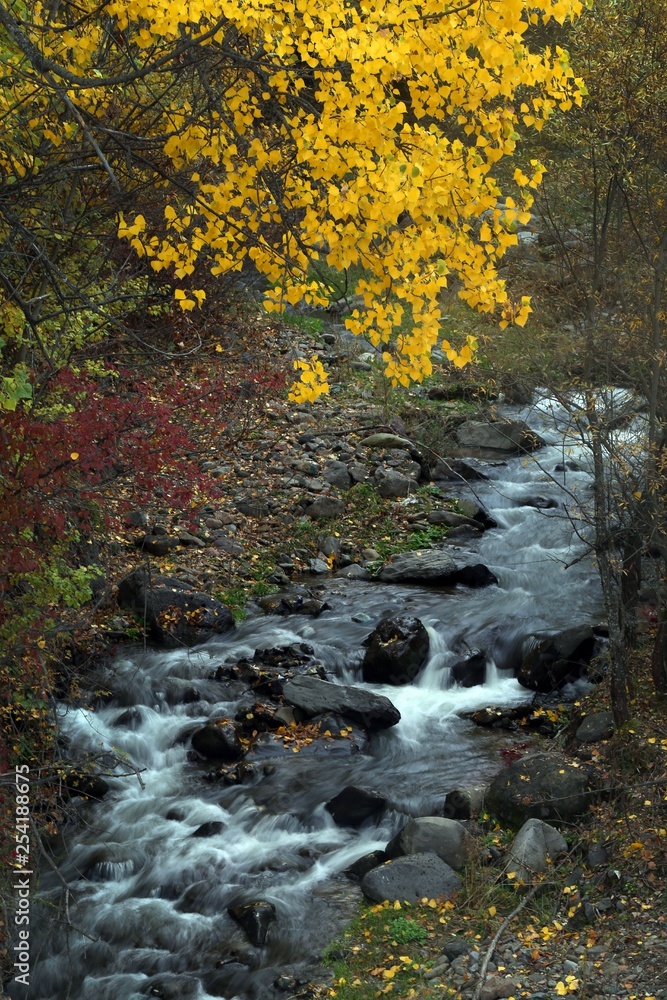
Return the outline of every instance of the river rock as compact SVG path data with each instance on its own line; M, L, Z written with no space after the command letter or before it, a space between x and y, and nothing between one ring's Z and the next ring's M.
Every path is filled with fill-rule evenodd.
M516 761L499 774L490 786L486 800L486 808L495 816L516 828L521 827L526 820L532 818L547 820L570 820L587 812L591 797L589 793L589 779L586 772L557 755L536 755Z
M190 836L197 838L206 838L214 836L222 832L225 828L225 824L221 821L207 821L199 826Z
M567 682L583 675L595 651L595 636L591 627L584 625L573 627L555 635L531 637L535 645L524 657L516 676L521 685L532 690L548 693Z
M479 481L488 480L489 477L471 464L460 459L450 458L436 460L430 467L430 475L433 480L440 481Z
M400 722L400 713L387 698L352 686L340 685L325 681L313 676L298 676L284 684L283 695L286 701L300 709L304 716L311 717L328 712L334 712L352 720L371 730L388 728Z
M370 871L362 878L361 887L364 896L373 902L394 901L415 902L425 897L429 899L450 898L461 886L460 880L451 867L443 861L434 853L422 853L397 858Z
M460 822L447 818L428 816L411 819L386 847L386 854L392 858L400 856L427 853L435 854L453 869L460 870L465 866L473 851L473 840Z
M377 793L351 785L347 786L325 805L326 810L330 813L337 826L358 828L367 820L379 817L385 810L387 803L385 798Z
M483 530L482 523L464 515L447 510L436 510L428 513L427 520L429 524L440 525L444 525L450 527L456 527L465 525L474 527Z
M244 755L244 748L239 739L236 726L230 722L223 722L217 725L208 724L195 732L192 737L192 746L195 751L207 759L228 762L239 760Z
M417 550L396 555L382 567L378 575L380 580L384 582L412 582L438 584L449 584L452 577L457 571L457 566L451 556L440 550Z
M487 657L484 652L478 650L473 652L465 659L458 661L451 666L451 678L455 683L467 688L484 684L486 676Z
M523 421L508 419L487 420L489 421L471 420L467 421L457 428L456 436L460 446L495 450L513 453L521 451L533 451L544 446L544 440L537 434Z
M368 569L356 563L350 565L342 568L337 571L335 576L341 578L360 581L367 581L371 579L371 575Z
M359 882L368 872L390 860L385 851L377 850L365 855L358 859L342 873L355 882Z
M603 711L590 714L585 717L577 729L575 735L576 739L583 743L593 743L608 739L612 736L615 730L615 726L612 712Z
M228 907L228 913L244 930L250 942L257 947L263 947L266 942L269 930L276 918L276 911L273 904L264 900L238 904Z
M366 651L362 665L362 675L365 682L372 683L383 683L397 685L409 683L417 676L429 652L429 639L427 631L420 619L408 616L384 619L364 641Z
M537 818L531 818L525 822L517 834L509 850L504 868L509 872L514 872L517 878L526 883L532 883L536 875L546 870L551 862L559 855L567 852L568 846L563 836L553 827Z
M131 611L145 618L151 637L163 646L170 648L190 647L234 628L234 621L230 611L222 603L176 579L163 576L153 576L138 568L120 581L118 588L117 602L120 608Z

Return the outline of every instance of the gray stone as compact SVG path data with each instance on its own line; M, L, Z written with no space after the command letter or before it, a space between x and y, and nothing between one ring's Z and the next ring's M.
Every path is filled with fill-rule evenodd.
M397 724L400 720L400 713L387 698L352 686L334 684L312 676L298 676L286 683L282 692L285 700L299 709L307 718L331 711L339 714L370 729L383 729Z
M144 511L138 510L132 510L126 514L124 519L126 524L133 527L147 527L148 523L148 517Z
M327 482L339 489L344 490L348 490L352 484L352 481L345 464L339 461L332 461L325 469L322 476Z
M423 853L398 858L368 872L361 881L362 892L370 901L379 902L387 900L391 902L400 901L414 902L423 899L448 899L457 892L461 885L460 880L451 867L444 862L434 853Z
M214 538L213 545L217 548L219 548L233 556L238 556L245 553L245 549L242 544L226 537L221 536Z
M179 533L178 538L180 544L187 546L199 548L206 548L206 542L198 537L186 531L184 531Z
M443 586L453 586L458 583L475 587L497 583L496 577L485 567L481 564L459 567L452 557L442 549L427 549L397 554L392 557L391 561L384 565L378 575L381 581L390 583L397 582L409 582Z
M329 557L333 555L337 557L339 556L341 549L340 539L334 536L329 536L323 540L320 547L321 551L325 556Z
M516 872L516 877L526 883L532 882L536 875L546 870L551 862L559 855L567 852L568 846L562 835L553 827L537 818L530 818L520 829L510 848L504 869Z
M368 569L357 564L354 563L338 570L335 575L337 577L354 580L366 581L371 579L371 575Z
M474 847L472 839L461 823L455 820L432 816L411 819L389 844L386 849L387 854L392 857L424 853L434 853L454 869L459 870L464 867L471 855Z
M570 820L588 811L589 804L592 800L589 794L589 780L586 772L557 755L550 756L539 754L515 762L501 772L491 785L486 798L486 808L495 816L516 828L521 827L527 819L534 818L546 820Z
M264 518L269 516L270 510L267 505L257 502L244 501L237 503L236 508L241 514L251 518Z
M471 518L461 514L446 510L436 510L428 513L427 520L429 524L440 525L444 525L450 527L456 527L464 525L468 525L476 528L483 529L483 525L479 522Z
M456 432L457 440L462 447L469 447L496 450L505 452L532 451L544 446L544 440L537 434L523 421L499 419L486 421L472 420L467 421L458 428Z
M135 545L139 549L157 557L161 557L166 555L180 544L178 538L174 538L170 537L165 534L154 533L152 534L147 534L135 540Z
M336 498L326 496L319 497L306 508L306 515L312 519L318 519L338 517L342 515L345 509L344 502Z
M615 730L613 715L611 712L603 711L590 714L585 717L579 726L575 735L577 740L583 743L593 743L608 739L612 736Z
M480 995L480 1000L506 1000L510 997L520 993L521 989L517 981L499 975L487 976Z
M369 473L367 468L360 463L356 462L350 464L348 467L348 472L354 483L363 483L368 479Z
M314 558L309 561L309 568L311 573L322 575L330 573L330 566L320 558Z
M413 480L404 476L399 473L391 471L386 473L379 479L378 486L378 493L385 498L400 498L407 497L415 484Z

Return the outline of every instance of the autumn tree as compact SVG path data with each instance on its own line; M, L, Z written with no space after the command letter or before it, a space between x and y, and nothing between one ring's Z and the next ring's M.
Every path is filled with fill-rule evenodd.
M483 311L500 310L501 323L526 323L529 300L512 301L496 271L497 261L516 240L512 222L525 220L543 169L538 161L509 175L502 212L500 176L524 126L540 128L556 108L567 109L582 98L563 49L532 51L525 38L529 27L579 13L580 0L477 0L448 4L267 2L255 0L240 5L216 0L57 3L29 5L2 0L0 12L5 137L1 146L3 225L15 249L12 265L4 268L5 326L24 320L21 336L44 353L48 348L38 331L43 309L77 302L90 313L90 325L114 312L120 291L110 278L98 288L68 274L53 239L45 241L31 209L48 189L51 215L64 220L76 199L102 221L109 198L118 215L118 233L155 274L172 280L172 293L183 310L196 309L206 294L196 275L201 261L218 277L239 270L249 260L271 283L265 306L276 311L300 301L324 306L329 296L317 268L356 269L354 292L365 304L346 319L349 329L385 345L385 374L405 385L430 373L430 352L440 336L439 293L452 281L467 304ZM325 374L305 361L297 397L314 398L325 386ZM471 357L471 344L444 345L452 362L462 365Z

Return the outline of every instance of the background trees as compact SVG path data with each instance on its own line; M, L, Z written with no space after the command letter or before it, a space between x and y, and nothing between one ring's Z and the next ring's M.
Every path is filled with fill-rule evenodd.
M542 241L548 248L547 280L537 298L550 300L549 307L561 322L569 318L575 330L570 342L565 391L561 396L583 422L594 454L596 553L608 609L613 673L612 695L618 720L627 720L629 679L625 668L627 647L636 639L636 604L642 553L645 568L654 564L658 595L664 600L666 512L664 427L667 419L667 386L665 380L665 292L667 237L667 90L663 66L667 52L667 17L663 4L649 0L596 0L567 31L566 41L575 71L584 77L589 96L566 116L556 112L534 147L547 169L536 204ZM661 603L654 658L654 680L658 691L667 691L665 606ZM645 435L641 440L629 441L622 430L642 400L646 402ZM635 399L612 397L609 386L624 386Z

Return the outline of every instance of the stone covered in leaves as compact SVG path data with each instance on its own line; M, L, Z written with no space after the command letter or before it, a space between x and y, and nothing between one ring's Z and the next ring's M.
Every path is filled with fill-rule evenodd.
M365 641L366 651L362 665L362 675L365 682L398 685L409 683L417 676L429 652L429 640L427 631L420 619L408 616L387 619L379 624Z
M119 583L117 601L121 609L131 611L144 618L151 637L162 646L169 648L189 647L205 641L215 635L227 632L235 626L231 612L222 603L174 578L162 576L153 576L142 569L136 569Z
M337 713L369 729L388 728L400 722L400 714L393 704L385 697L351 686L334 684L309 675L296 677L285 684L283 690L285 700L296 707L308 718L328 712Z

